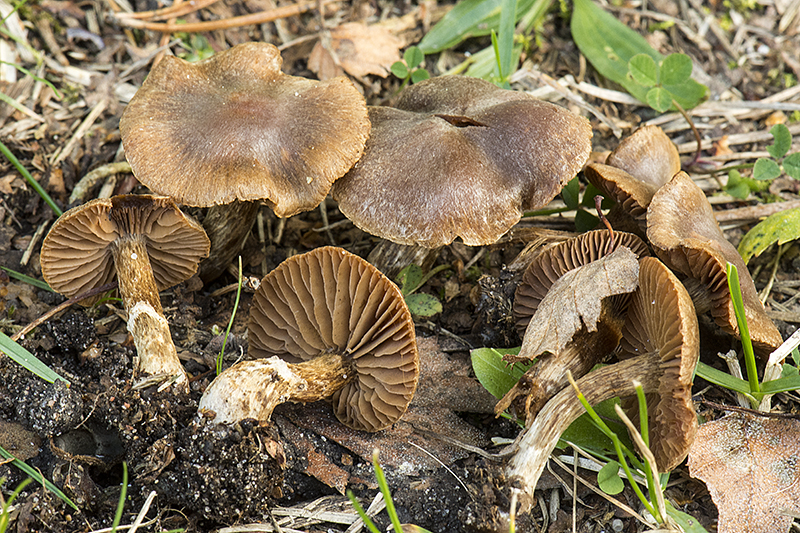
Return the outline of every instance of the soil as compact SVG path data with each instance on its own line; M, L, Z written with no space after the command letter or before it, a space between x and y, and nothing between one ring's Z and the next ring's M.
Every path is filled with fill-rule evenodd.
M493 416L494 399L479 385L470 369L469 349L485 346L510 347L521 343L508 312L519 275L514 260L534 233L575 229L570 215L528 217L497 245L471 248L457 242L432 253L426 266L451 265L449 272L433 277L421 290L443 299L444 312L416 323L423 369L417 396L403 419L386 431L368 435L341 427L326 403L278 406L269 423L244 422L227 428L197 414L198 399L211 381L225 330L235 308L235 269L204 285L197 276L160 294L180 358L191 378L188 394L134 375L135 350L118 300L88 308L75 305L39 325L18 342L69 382L46 383L6 357L0 355L0 443L68 495L77 511L34 482L16 500L9 531L89 532L112 526L124 474L129 482L121 524L130 524L145 510L139 531L346 531L357 518L344 492L350 489L366 508L378 492L371 451L378 449L401 521L439 532L507 532L510 503L502 450L491 438L515 438L518 426ZM39 123L3 105L0 138L65 210L75 184L90 170L122 159L118 126L124 103L145 78L161 35L124 29L115 23L108 4L42 1L23 7L30 44L48 59L42 74L65 94L60 101L49 88L29 82L2 82L2 88L45 118ZM643 33L660 52L683 51L691 55L714 99L760 100L785 90L784 81L800 75L798 41L777 38L778 11L771 5L745 12L746 22L763 29L731 43L715 35L696 36L673 27L647 32L647 19L624 10L615 12L629 26ZM266 205L242 252L244 281L259 279L289 256L331 243L366 258L382 242L353 227L329 197L320 209L279 221ZM0 180L0 266L40 280L39 255L42 238L56 216L4 158ZM530 89L546 85L537 71L558 79L567 74L603 87L608 83L583 63L569 35L569 21L555 10L547 15L514 87ZM767 305L785 339L800 323L797 277L800 270L800 247L786 244L773 272L774 249L751 263L759 290L775 277ZM517 531L570 531L573 523L572 475L555 467L541 478L531 514L516 518ZM11 336L65 299L0 272L0 330ZM703 152L705 162L726 160L722 148L729 136L769 130L770 121L788 121L769 109L734 116L720 110L696 118L704 137L716 143ZM308 13L272 23L203 33L209 49L220 50L249 39L283 43L286 37L314 36L319 31L317 16ZM344 21L412 18L413 23L398 32L407 44L417 41L430 20L431 3L356 2L327 15ZM574 518L579 531L640 531L643 526L620 508L579 483ZM757 213L724 228L734 245L757 219L764 202L798 200L798 183L784 178L746 203L720 193L718 184L696 174L720 212L751 206ZM614 124L626 134L657 115L650 109L583 96L608 122L591 115L596 152L611 150L618 142L607 125ZM705 487L682 466L673 472L668 498L710 530L716 527L716 511ZM246 322L252 291L246 282L224 354L224 367L247 355ZM363 74L354 78L370 104L390 104L400 84L396 79ZM218 20L271 8L270 1L228 2L188 16L188 21ZM286 49L284 71L314 78L307 61L314 39ZM675 119L659 121L688 160L694 147L689 127ZM716 353L736 344L705 321L703 358L711 364ZM0 465L0 487L5 498L27 475L6 462ZM128 173L106 178L113 193L147 193ZM733 403L732 395L698 379L695 397ZM684 19L698 10L675 13L671 2L649 2L651 11ZM762 152L769 139L758 138L735 146L743 154ZM797 412L797 395L778 396L774 410ZM485 38L462 45L454 52L461 58L487 44ZM426 63L434 75L454 59L445 54ZM87 130L76 136L79 123L102 102L102 108ZM628 488L615 498L640 511L634 495ZM162 7L160 3L136 1L136 12ZM175 52L197 52L185 40L171 46ZM373 518L383 531L390 523L382 511ZM728 9L714 3L716 20L728 16ZM89 191L83 201L99 195L102 180ZM746 52L757 60L730 64ZM571 109L586 115L586 110L562 100ZM594 473L580 472L595 487ZM390 277L398 265L384 265ZM187 210L202 220L203 210ZM699 412L710 417L715 414L701 406Z

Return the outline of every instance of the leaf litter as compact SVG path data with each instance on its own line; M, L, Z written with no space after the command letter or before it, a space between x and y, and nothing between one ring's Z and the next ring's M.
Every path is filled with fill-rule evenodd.
M700 426L696 439L690 451L688 463L690 474L706 483L719 512L718 533L775 533L788 531L795 516L800 512L800 420L792 418L777 418L737 412L721 419L709 422Z

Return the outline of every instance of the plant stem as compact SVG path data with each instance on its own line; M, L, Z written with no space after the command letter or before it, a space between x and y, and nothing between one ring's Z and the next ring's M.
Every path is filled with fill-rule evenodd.
M688 123L693 133L697 143L697 150L694 156L690 162L686 166L691 166L695 164L699 159L702 151L702 140L700 134L691 118L678 102L673 99L672 102L675 107Z
M30 185L49 206L59 218L63 213L62 211L50 196L32 176L27 170L13 154L4 143L0 142L0 151L23 176Z

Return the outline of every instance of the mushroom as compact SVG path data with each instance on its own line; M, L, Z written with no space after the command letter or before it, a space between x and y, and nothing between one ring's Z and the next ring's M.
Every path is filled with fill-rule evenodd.
M185 205L206 207L237 202L266 202L280 218L318 207L335 180L344 174L362 154L370 127L364 98L347 78L339 77L322 82L284 74L280 71L282 60L277 47L266 43L244 43L194 64L168 55L155 67L127 106L120 121L120 130L126 155L137 178L153 191L170 196ZM203 277L206 281L225 268L244 242L257 213L257 206L248 208L248 217L220 230L233 242L233 247L217 237L217 229L206 226L212 241L212 257L218 250L227 251Z
M622 141L606 160L606 164L594 163L587 165L585 172L586 178L608 198L614 201L616 205L609 214L609 218L620 228L638 227L643 234L646 229L645 217L647 208L655 192L681 170L681 163L677 148L659 126L644 126ZM636 224L631 224L630 219L634 220Z
M729 261L737 267L748 325L756 352L764 357L782 344L782 337L772 321L766 314L748 270L736 248L727 240L716 222L711 205L703 192L686 173L680 172L654 195L647 212L647 235L656 253L670 268L688 277L684 282L693 298L698 314L709 310L717 325L730 334L739 337L739 331L727 282L726 266Z
M604 297L600 304L600 314L596 325L583 325L562 351L548 351L541 355L534 347L540 346L538 339L533 338L533 333L525 334L531 319L554 284L568 272L592 263L623 247L631 250L636 257L649 256L649 251L643 241L633 233L613 232L613 238L608 230L595 230L559 243L544 250L536 256L526 270L515 294L513 310L518 332L523 339L522 347L518 355L504 358L509 362L537 360L515 385L496 405L495 412L500 414L524 396L524 406L518 406L517 411L525 414L526 420L531 420L551 397L567 385L566 372L570 371L576 379L584 375L611 353L619 343L624 314L632 287L614 296ZM585 298L594 298L597 286L585 287Z
M524 211L538 208L548 203L577 172L588 158L591 148L591 129L588 121L557 106L536 99L522 92L503 90L484 80L459 76L442 76L420 82L405 90L395 107L369 107L372 130L363 156L349 173L335 183L331 191L342 212L362 230L400 244L414 244L430 248L446 245L460 236L467 245L492 244L520 219Z
M576 382L591 406L615 396L625 397L635 394L635 382L640 383L645 393L651 395L648 403L651 449L654 454L659 471L669 471L684 459L696 433L697 421L691 398L692 375L699 356L699 335L696 315L690 296L675 275L656 258L647 257L640 259L639 286L632 296L623 330L622 346L627 358L617 363L592 371ZM535 487L549 457L563 431L585 411L572 388L567 387L553 397L519 438L516 452L506 470L512 490L531 498L521 500L528 510Z
M43 243L40 260L43 277L54 290L68 297L74 296L111 282L116 278L128 318L127 327L133 338L139 360L137 371L151 375L168 374L185 388L187 384L186 374L179 360L159 298L159 292L191 277L196 271L199 261L208 254L210 243L201 226L181 212L170 198L144 195L125 195L90 201L63 214L54 224ZM99 296L83 302L88 306L99 300Z
M254 297L248 326L250 355L258 359L239 362L223 372L208 386L198 406L218 423L231 423L248 418L266 421L276 405L286 401L307 402L330 398L337 418L350 428L376 432L392 424L402 416L415 393L419 372L419 362L413 322L400 290L373 266L357 256L335 247L324 247L289 258L264 278Z

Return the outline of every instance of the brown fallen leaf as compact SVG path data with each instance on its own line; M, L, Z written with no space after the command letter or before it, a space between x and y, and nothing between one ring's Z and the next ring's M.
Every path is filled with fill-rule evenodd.
M530 360L545 352L559 354L583 326L590 332L597 331L597 324L601 314L602 300L610 296L634 292L638 283L638 262L636 256L629 248L621 247L610 254L598 260L570 271L565 274L555 282L539 305L526 330L518 360Z
M391 64L400 59L400 50L403 45L403 41L382 25L368 25L353 22L343 24L332 29L317 42L309 57L308 67L323 80L341 74L340 67L349 74L358 78L371 74L384 77L388 75Z
M719 513L718 533L775 533L788 531L793 519L791 514L800 512L800 420L763 417L742 413L735 413L722 419L701 425L689 454L688 464L691 475L705 482Z

